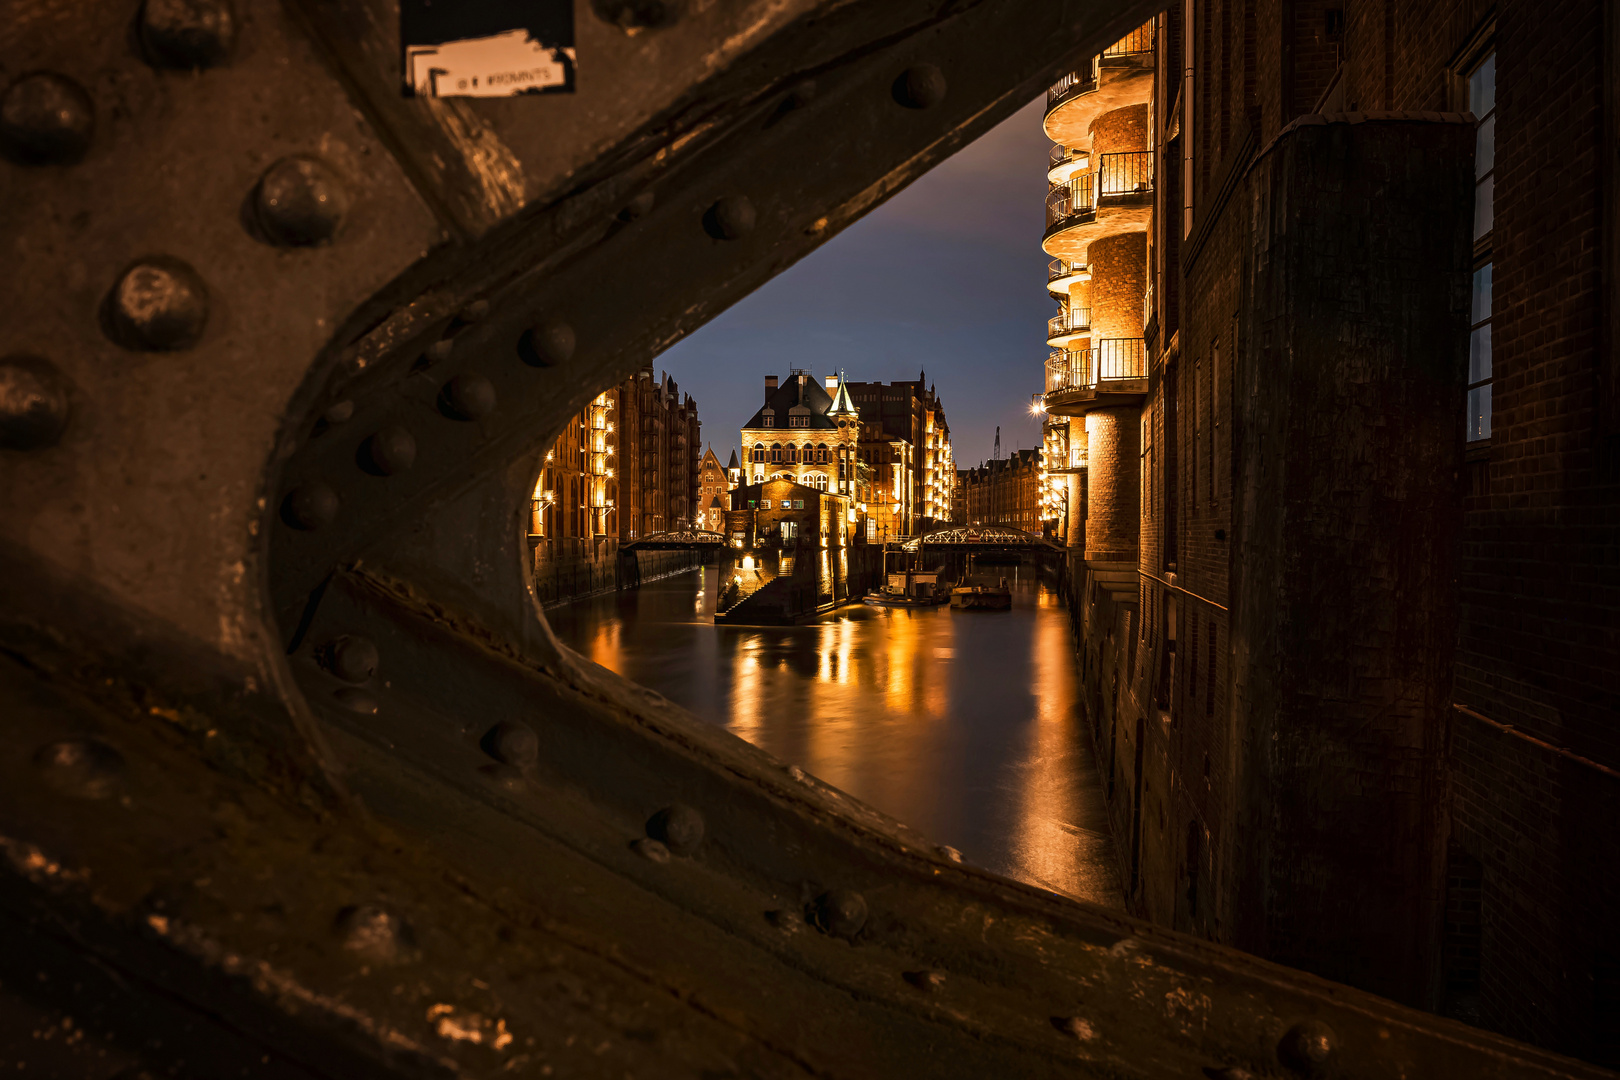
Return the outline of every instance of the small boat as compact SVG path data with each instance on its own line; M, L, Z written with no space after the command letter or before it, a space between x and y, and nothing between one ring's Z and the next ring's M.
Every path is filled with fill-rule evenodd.
M950 605L954 608L968 610L1009 610L1013 601L1011 591L1004 583L1000 586L976 585L960 587L953 589L950 598Z
M889 574L886 587L871 592L863 598L863 603L880 606L899 607L933 607L949 602L950 595L939 580L940 570L911 571Z

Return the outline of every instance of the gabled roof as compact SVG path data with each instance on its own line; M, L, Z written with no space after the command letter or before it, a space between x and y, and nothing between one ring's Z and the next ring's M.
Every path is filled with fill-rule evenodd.
M711 446L705 452L700 461L699 466L700 470L706 467L708 462L712 461L715 469L719 470L721 467L718 459L713 451Z
M809 429L835 429L837 425L826 414L833 400L816 378L808 373L794 373L770 394L765 405L741 427L747 429L764 427L764 412L766 407L773 411L773 428L788 429L790 426L786 418L795 407L801 408L800 416L807 411L810 418Z

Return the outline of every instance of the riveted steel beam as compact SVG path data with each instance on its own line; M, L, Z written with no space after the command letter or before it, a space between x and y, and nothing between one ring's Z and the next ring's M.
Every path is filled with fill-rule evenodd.
M582 17L581 49L619 75L569 97L458 105L396 101L391 4L147 3L134 8L13 3L12 82L0 107L14 308L1 353L0 696L0 932L28 943L1 951L0 1046L41 1067L254 1076L1362 1076L1597 1076L1597 1070L969 868L897 823L560 648L526 593L516 515L532 481L527 458L584 400L824 240L1030 96L1072 56L1095 50L1151 9L1139 4L795 2L670 5L682 18L633 37Z

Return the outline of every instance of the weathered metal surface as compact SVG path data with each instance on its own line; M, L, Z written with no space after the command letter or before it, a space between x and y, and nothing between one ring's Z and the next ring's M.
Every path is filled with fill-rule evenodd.
M579 94L471 103L398 101L393 6L383 3L149 4L143 14L93 3L10 3L5 71L51 71L70 81L62 130L3 104L10 319L0 331L0 699L0 934L0 1049L35 1075L557 1076L1583 1076L1596 1070L962 866L922 837L557 646L528 593L522 526L534 451L592 394L783 268L1038 92L1056 72L1138 24L1151 4L819 2L595 5L579 17Z

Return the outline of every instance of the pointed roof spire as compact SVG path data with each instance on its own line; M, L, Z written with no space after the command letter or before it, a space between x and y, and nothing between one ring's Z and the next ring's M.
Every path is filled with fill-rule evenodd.
M831 407L828 411L828 415L847 414L854 414L859 412L855 406L847 388L847 382L844 371L840 369L837 389Z
M734 470L739 468L738 453L735 447L731 452L728 468Z

